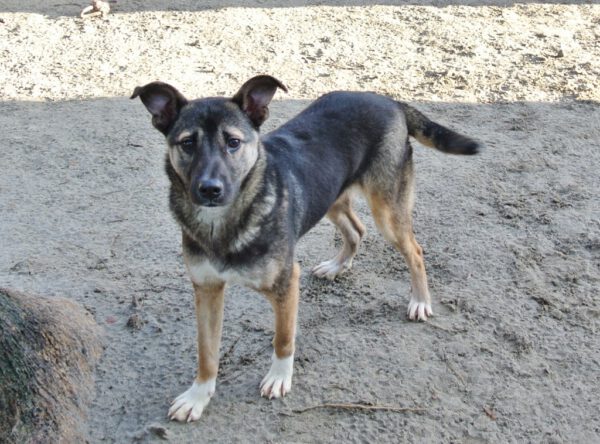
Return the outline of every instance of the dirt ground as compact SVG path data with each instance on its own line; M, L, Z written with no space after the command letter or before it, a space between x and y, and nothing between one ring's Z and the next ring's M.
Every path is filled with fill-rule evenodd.
M106 19L80 19L81 2L0 1L0 130L2 137L0 172L0 287L66 297L83 304L103 328L106 347L96 375L95 398L89 409L90 443L160 442L162 433L172 442L460 442L511 442L580 443L600 442L600 120L600 5L594 1L519 3L498 0L406 1L116 1ZM294 387L285 399L272 402L259 397L258 386L271 361L272 312L264 298L244 288L228 289L217 392L200 421L189 425L168 422L166 414L170 400L189 386L195 373L195 325L191 289L181 260L179 231L167 208L167 180L163 170L164 142L140 102L127 100L135 86L158 79L172 83L189 97L234 93L244 80L260 72L277 76L291 92L277 95L266 131L291 117L317 96L334 89L376 90L411 103L437 121L485 142L486 151L476 158L449 157L414 143L417 175L416 236L424 248L436 316L426 323L411 323L404 318L410 289L405 261L379 236L362 201L357 207L369 230L352 270L332 284L310 276L310 267L334 254L340 240L330 222L322 222L301 241L297 255L303 269ZM360 411L338 408L303 409L328 402L365 402L423 411Z

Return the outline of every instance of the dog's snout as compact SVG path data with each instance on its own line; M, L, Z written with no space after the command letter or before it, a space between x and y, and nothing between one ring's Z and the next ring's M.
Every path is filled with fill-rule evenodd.
M220 198L223 192L223 184L220 180L216 179L209 179L200 182L198 186L198 191L201 196L206 199L211 200Z
M193 202L198 205L211 207L215 206L219 206L227 204L228 186L221 178L211 177L213 178L198 177L192 182L190 191Z

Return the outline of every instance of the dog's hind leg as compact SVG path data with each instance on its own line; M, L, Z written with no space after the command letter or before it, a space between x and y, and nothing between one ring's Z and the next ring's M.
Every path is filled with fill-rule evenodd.
M299 288L300 266L295 263L289 276L281 283L276 284L274 288L262 291L270 302L273 308L275 317L275 335L273 341L274 350L271 367L268 373L263 379L260 386L261 396L271 399L285 396L291 390L295 344L295 339L299 294Z
M384 237L394 245L403 255L410 270L412 293L407 313L409 319L426 321L427 317L432 315L431 300L427 280L422 248L417 242L414 235L412 223L412 208L413 204L412 187L412 181L411 177L405 177L405 182L393 193L372 192L367 194L376 224Z
M365 232L365 228L352 209L351 204L351 196L348 192L344 192L336 201L327 213L327 217L334 223L339 230L342 236L343 244L342 248L336 257L330 260L325 261L313 268L313 272L317 277L326 278L332 280L341 273L351 268L353 259L357 252L361 240Z

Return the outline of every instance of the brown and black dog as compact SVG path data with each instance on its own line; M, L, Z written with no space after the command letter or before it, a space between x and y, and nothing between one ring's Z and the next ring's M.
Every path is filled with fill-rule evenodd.
M170 208L181 227L184 259L194 287L198 333L198 372L192 386L173 401L168 417L180 421L196 421L214 393L218 366L223 314L224 289L227 283L242 284L264 294L272 304L275 316L274 350L271 367L260 386L261 396L272 398L284 396L291 389L300 271L293 255L297 241L326 214L342 233L343 247L336 257L313 268L314 275L331 279L350 268L365 229L352 209L351 196L354 191L361 191L367 199L379 230L404 256L410 269L412 294L408 307L408 319L425 321L432 311L422 251L413 234L412 219L414 174L409 136L441 151L453 154L476 154L480 147L478 143L430 120L411 106L378 94L359 92L334 92L323 96L281 127L263 136L259 135L259 128L268 116L268 106L278 88L287 91L282 83L271 76L261 75L248 80L233 97L188 100L172 86L161 82L154 82L135 89L132 98L139 97L152 115L152 123L167 139L166 171L171 182Z

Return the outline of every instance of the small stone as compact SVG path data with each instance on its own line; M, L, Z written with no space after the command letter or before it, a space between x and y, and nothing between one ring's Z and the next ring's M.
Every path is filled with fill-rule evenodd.
M138 330L143 326L144 322L140 315L136 313L133 313L129 318L127 322L126 326L134 330Z
M152 424L148 426L148 431L150 432L159 438L163 440L168 440L168 430L164 427L160 425L156 424Z

